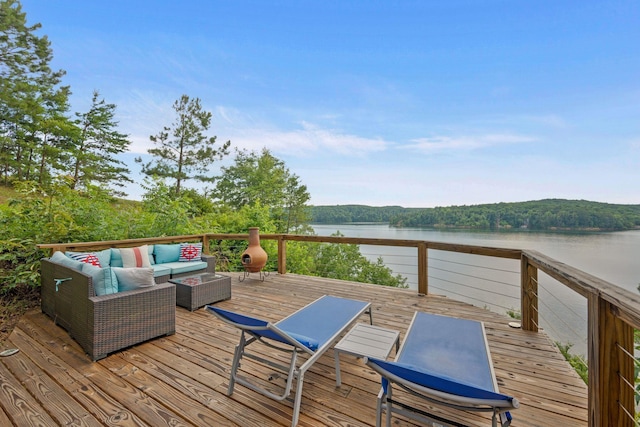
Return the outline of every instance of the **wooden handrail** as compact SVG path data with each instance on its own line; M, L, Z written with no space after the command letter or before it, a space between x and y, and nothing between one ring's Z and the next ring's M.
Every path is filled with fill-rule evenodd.
M209 254L209 248L207 235L187 235L162 237L142 238L117 240L86 242L54 243L48 244L37 244L38 249L51 250L51 252L62 251L76 251L81 250L85 251L98 250L120 247L133 247L148 244L156 244L175 243L197 241L203 241L203 253Z
M588 361L589 394L588 398L589 426L635 426L635 421L626 414L635 414L635 397L633 387L628 386L635 383L634 360L629 356L634 354L633 330L640 329L640 296L573 267L557 261L536 251L523 251L523 329L525 326L525 296L524 286L531 286L531 280L525 278L532 269L539 269L587 299L588 315L587 357ZM537 302L526 302L537 307ZM532 315L533 308L527 314ZM525 264L528 272L524 272Z
M634 392L628 385L634 383L634 359L628 356L634 354L633 331L640 328L640 295L624 289L535 251L425 241L335 236L315 236L280 234L260 234L261 240L276 240L278 251L278 273L286 274L286 253L288 241L342 244L372 245L416 248L418 263L418 294L428 294L428 249L511 259L520 259L522 328L531 331L538 331L538 271L541 271L586 298L588 313L589 427L616 426L631 427L635 423L625 412L635 414ZM216 240L248 240L248 234L230 234L209 233L201 235L173 236L112 241L40 244L39 249L66 250L96 250L114 247L127 247L145 244L172 243L198 240L203 242L203 253L209 253L210 244Z

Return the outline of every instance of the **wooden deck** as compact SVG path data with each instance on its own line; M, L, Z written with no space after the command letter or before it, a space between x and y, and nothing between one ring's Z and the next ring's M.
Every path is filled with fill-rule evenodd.
M203 310L192 312L177 307L176 334L154 340L114 354L93 364L66 332L38 310L25 315L4 345L21 349L16 355L0 358L0 425L35 426L75 425L100 426L174 426L185 425L208 426L231 425L247 426L290 425L293 399L278 403L237 384L232 397L226 395L232 353L240 334ZM518 397L521 407L513 412L513 426L587 426L587 392L584 384L544 335L510 328L507 317L440 296L420 297L413 291L287 274L272 275L264 282L249 279L241 283L233 276L233 298L217 305L276 321L324 294L354 298L372 302L374 325L400 330L402 340L414 312L418 310L484 321L500 391ZM376 396L380 386L379 378L358 359L348 355L341 355L342 387L336 389L333 353L330 349L306 374L299 426L366 426L375 424ZM433 408L420 404L425 410L471 426L491 426L490 416ZM243 373L278 385L284 382L278 375L245 362L242 367ZM394 425L414 425L406 420L394 418Z

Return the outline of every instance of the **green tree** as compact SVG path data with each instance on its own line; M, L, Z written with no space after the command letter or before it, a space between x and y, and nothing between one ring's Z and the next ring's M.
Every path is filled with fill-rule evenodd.
M106 103L104 99L99 99L99 93L94 91L90 109L85 113L76 113L77 117L75 123L79 129L78 135L75 139L70 150L70 174L72 178L72 188L83 188L90 184L115 185L121 187L127 182L132 182L128 175L130 171L121 160L116 159L117 155L126 152L130 144L127 135L121 133L116 130L118 123L114 120L116 105Z
M216 141L216 136L208 137L203 133L210 128L212 113L203 110L199 98L190 99L188 95L184 95L172 105L177 117L175 121L170 127L166 127L156 135L150 136L150 140L158 146L147 151L156 158L142 166L142 172L150 176L175 179L175 194L180 194L183 181L193 179L204 182L211 181L211 177L206 176L210 166L216 159L220 159L229 154L230 140L218 148L214 148ZM136 162L142 163L142 159L137 157Z
M26 17L18 0L1 0L0 5L0 160L3 166L3 172L5 183L10 177L20 180L30 180L39 170L40 174L39 180L43 181L45 172L49 169L42 164L47 158L48 138L66 127L59 124L67 119L64 114L68 109L68 97L70 92L68 87L59 87L64 71L53 71L49 65L52 59L52 51L47 36L37 36L36 31L41 27L40 23L28 27Z
M378 258L375 263L371 262L364 256L360 252L358 245L352 244L321 244L315 257L315 261L317 268L317 274L320 276L343 280L355 281L365 283L373 283L381 285L405 288L407 279L399 275L393 276L392 272L389 268L385 266L382 258ZM332 236L342 236L339 232Z
M222 174L217 180L217 184L213 194L225 204L237 210L245 206L252 206L259 204L269 207L271 216L277 225L277 232L287 233L294 230L298 231L306 226L309 220L308 210L306 205L310 198L307 187L301 183L299 177L291 172L285 165L283 161L272 155L268 149L264 148L260 154L243 150L236 150L236 157L233 165L228 167L221 167Z
M43 187L32 181L22 181L16 183L17 196L0 206L0 295L24 285L36 288L39 284L39 261L45 254L35 246L39 243L112 240L146 236L129 234L129 230L138 228L128 224L132 221L138 221L141 217L133 205L124 205L119 201L114 199L106 192L96 187L89 187L82 192L72 190L69 185L69 177L64 176L52 180L51 184Z
M145 179L143 187L146 191L143 197L143 210L146 214L146 224L148 228L148 232L156 236L190 234L201 232L194 224L194 220L198 207L192 200L189 193L184 191L181 194L177 195L174 188L167 185L161 178L150 179Z

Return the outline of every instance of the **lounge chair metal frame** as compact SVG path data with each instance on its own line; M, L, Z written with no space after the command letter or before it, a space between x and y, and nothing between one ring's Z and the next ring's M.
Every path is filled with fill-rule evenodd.
M371 303L325 295L274 324L270 322L231 312L212 306L206 306L207 310L223 321L236 327L241 330L240 342L235 348L227 394L232 395L236 382L275 400L282 401L288 397L293 387L293 380L297 378L296 391L294 401L292 420L292 426L297 425L301 404L304 376L307 371L340 337L363 313L368 312L371 325L372 323ZM281 329L278 325L285 323L289 324L319 304L329 304L339 301L353 303L347 320L336 327L331 336L321 341L315 341L313 331L307 331L304 336ZM287 373L286 383L282 394L276 394L238 375L238 369L243 356ZM246 349L249 345L258 341L277 350L291 353L289 366L285 366L267 359L257 354L249 353ZM305 354L310 356L298 366L298 354ZM318 322L328 322L330 319L318 319Z
M447 383L449 387L455 385L455 380L422 371L420 366L405 365L400 362L412 329L416 326L416 322L419 312L416 312L407 333L401 348L396 357L396 362L388 362L365 357L365 363L376 372L382 376L383 385L378 394L376 412L376 426L381 427L382 412L386 410L386 425L390 427L392 413L397 413L418 421L437 421L456 426L463 426L457 422L444 419L440 417L412 407L393 399L393 383L413 395L432 403L466 411L492 412L492 426L497 427L499 418L501 427L508 427L511 422L511 414L507 411L520 407L517 399L499 393L491 361L483 323L475 322L481 324L482 338L489 363L487 375L491 376L493 383L492 390L479 389L472 386L462 385L472 392L466 396L463 392L459 394L430 387L416 381L424 379L426 383L434 381ZM400 375L401 371L408 371L415 375L413 381ZM487 397L470 397L476 392ZM464 365L459 368L464 369Z

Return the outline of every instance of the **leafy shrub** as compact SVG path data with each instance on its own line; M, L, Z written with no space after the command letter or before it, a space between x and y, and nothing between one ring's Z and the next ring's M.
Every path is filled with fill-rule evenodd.
M36 243L32 240L7 239L9 240L0 240L0 284L0 294L6 295L23 284L31 288L39 287L40 282L40 277L39 273L40 259L44 256L43 252L36 247Z
M374 262L369 261L366 257L361 254L358 245L352 244L321 244L315 257L315 274L319 276L365 283L373 283L381 285L404 288L408 287L406 284L407 279L399 275L393 276L392 271L384 265L384 260L380 257ZM338 233L333 236L342 236Z
M556 341L555 344L558 348L561 353L564 357L570 364L586 384L588 384L588 366L582 357L571 353L570 350L573 345L571 344L564 344Z

